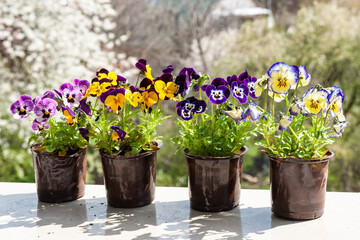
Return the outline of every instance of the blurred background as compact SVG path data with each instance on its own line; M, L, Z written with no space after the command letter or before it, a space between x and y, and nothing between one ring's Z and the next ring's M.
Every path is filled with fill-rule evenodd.
M218 76L223 77L248 70L251 76L261 77L274 62L282 61L292 65L305 65L312 76L311 86L318 82L328 87L335 85L341 86L345 93L344 111L349 123L342 137L330 148L337 155L330 163L328 191L360 191L360 136L360 0L327 0L320 1L302 0L147 0L1 0L0 13L0 181L34 182L32 160L27 141L32 132L30 122L13 120L8 107L23 93L35 97L49 89L58 88L62 82L71 82L75 78L91 80L97 70L104 67L126 77L131 81L135 81L137 72L134 65L138 58L146 58L153 70L153 76L159 74L163 68L170 64L174 65L176 74L184 67L194 67L198 72L207 73L213 78ZM169 141L178 131L175 121L175 107L169 103L165 107L166 114L174 115L159 128L158 135L163 135L163 147L158 153L157 186L187 186L187 168L184 154ZM256 137L249 141L250 150L244 161L244 188L269 188L269 182L267 158L259 152L254 144ZM101 164L96 150L89 149L87 183L103 184Z

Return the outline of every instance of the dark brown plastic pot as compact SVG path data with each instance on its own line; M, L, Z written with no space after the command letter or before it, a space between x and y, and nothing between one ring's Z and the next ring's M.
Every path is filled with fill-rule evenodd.
M156 151L151 151L135 155L131 155L127 156L121 155L114 156L106 154L100 151L101 160L103 169L104 179L106 189L108 204L114 207L125 208L129 208L142 206L150 204L154 199L155 195L156 173Z
M248 151L248 147L243 147L240 153L233 156L223 157L198 156L189 154L187 150L185 151L188 167L188 181L190 201L191 208L196 210L214 212L230 210L237 206L239 204L241 184L242 167L243 159L243 155Z
M39 200L43 202L56 203L65 202L75 200L83 196L84 194L86 178L87 149L80 149L76 152L70 155L64 156L60 156L46 152L44 152L33 150L40 145L39 144L31 146L32 153L38 197Z
M323 215L324 211L329 160L335 155L329 151L322 160L318 159L308 159L280 158L268 155L270 162L270 184L271 196L272 212L277 215L285 218L297 220L307 220L319 218Z

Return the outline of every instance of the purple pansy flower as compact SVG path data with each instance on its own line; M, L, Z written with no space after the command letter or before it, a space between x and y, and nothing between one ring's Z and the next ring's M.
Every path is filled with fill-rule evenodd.
M34 104L31 97L27 95L21 95L19 99L10 106L10 109L13 114L15 119L19 119L28 117L30 113L34 108Z
M146 67L147 61L144 59L139 59L137 63L135 65L136 69L137 68L141 71L146 71Z
M226 87L227 83L224 78L215 78L210 85L203 85L201 88L202 90L206 92L206 94L210 101L214 104L221 104L225 102L226 102L230 95L230 90L227 86Z
M163 73L167 73L171 74L174 69L175 68L171 65L168 66L162 70Z
M189 90L189 88L191 84L191 80L193 79L197 80L200 76L195 70L194 68L186 68L186 67L182 69L176 78L175 81L178 87L178 92L174 95L181 94L182 97L185 97Z
M38 96L35 98L33 100L34 105L36 105L39 101L40 100L47 98L54 99L55 97L55 93L51 91L47 91L42 95L44 96Z
M90 107L87 103L87 101L86 103L87 98L80 100L80 103L79 108L83 111L89 116L92 116L92 112Z
M59 91L61 94L62 99L66 107L67 106L74 107L78 106L82 97L82 93L77 89L70 83L65 83L60 86Z
M55 115L56 113L57 102L52 99L48 98L46 98L38 101L38 102L34 109L34 112L37 117L36 120L39 122L43 122L48 121L51 117Z
M232 83L238 80L238 79L237 75L233 74L235 75L229 76L227 78L227 85L231 87Z
M177 103L176 108L177 106L177 113L182 119L186 120L190 120L193 118L193 114L196 113L200 114L204 112L206 109L206 102L203 100L199 100L192 96L182 101Z
M255 91L256 93L255 85L257 81L257 78L255 77L251 77L251 79L250 77L247 85L248 85L249 92L249 96L254 99L256 99L260 96L256 96Z
M198 100L199 106L195 112L196 113L200 114L204 112L205 111L207 106L206 101L202 100Z
M191 120L193 117L193 113L191 111L187 111L185 108L179 107L178 109L177 107L177 112L178 116L179 116L184 120Z
M231 90L234 97L239 100L239 102L243 104L247 102L247 97L249 93L248 85L245 83L240 82L242 81L236 80L231 82Z
M79 131L83 138L88 142L89 142L89 136L86 135L90 132L89 131L87 128L78 128Z
M246 71L240 74L238 78L238 80L242 82L242 83L246 83L246 84L251 80L251 76L248 74L247 69Z
M257 104L253 103L255 104L250 104L248 108L243 112L242 117L242 121L244 121L248 120L252 122L256 121L260 118L261 114L261 113L257 108Z
M40 134L42 130L47 129L49 129L50 125L48 124L45 123L47 122L40 122L35 119L33 122L32 127L33 130L35 130L36 134Z
M43 94L42 99L48 98L53 99L55 98L55 93L51 91L47 91Z
M86 95L85 94L90 85L89 81L85 80L74 79L73 81L74 87L80 91L82 95Z
M179 75L188 75L190 79L195 79L195 80L199 78L200 76L195 70L194 68L189 68L185 67L180 71Z
M125 138L127 134L124 130L121 129L117 126L111 126L110 128L115 131L116 134L113 134L113 140L119 141L119 140L123 141Z
M193 112L194 112L198 109L200 105L198 100L194 97L190 97L180 102L175 106L180 107L181 107L188 111Z

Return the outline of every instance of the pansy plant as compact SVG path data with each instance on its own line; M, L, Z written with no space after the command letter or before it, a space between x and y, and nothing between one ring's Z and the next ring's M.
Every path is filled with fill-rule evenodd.
M43 95L33 98L27 95L23 95L9 107L15 119L24 118L30 119L32 122L31 128L34 130L34 134L29 138L29 143L40 143L36 149L56 154L61 156L75 152L80 148L85 148L88 142L83 138L79 129L85 126L88 117L92 115L90 108L85 98L81 100L91 84L88 81L75 79L72 83L65 83L53 91L46 91Z
M186 93L179 96L180 100L176 105L178 117L177 123L180 128L180 136L172 138L173 142L179 144L179 148L186 149L192 154L206 156L230 156L239 153L252 132L251 126L253 122L258 120L261 114L256 104L252 103L248 98L257 98L250 95L250 88L253 88L257 79L250 76L245 72L239 75L230 76L225 79L220 77L216 78L211 81L208 75L199 75L191 68L184 69L191 69L192 78L188 88L194 90L188 94L197 96L186 97Z
M169 100L175 100L178 90L178 86L175 82L176 77L172 75L174 69L171 65L162 70L162 74L158 77L152 77L151 68L145 59L139 59L135 66L139 71L138 78L133 86L125 77L104 69L99 70L92 81L84 97L88 97L91 102L91 110L93 114L85 129L81 129L82 134L96 147L107 154L114 155L132 155L147 151L155 150L159 149L158 145L159 139L156 135L156 128L166 117L163 116L161 109L162 101Z
M265 138L257 144L269 154L279 157L290 157L304 159L321 158L326 154L328 150L326 146L333 143L335 138L341 136L347 124L342 108L344 98L344 94L340 87L335 86L330 88L323 88L320 84L307 90L300 99L296 95L298 88L309 85L311 77L305 66L293 66L280 62L272 65L266 74L254 84L257 89L257 94L259 97L264 90L268 93L265 96L265 103L263 113L257 125L257 132ZM282 113L275 114L275 104L285 101ZM268 95L271 99L271 106L270 111L267 111L268 101ZM281 105L276 108L281 108Z

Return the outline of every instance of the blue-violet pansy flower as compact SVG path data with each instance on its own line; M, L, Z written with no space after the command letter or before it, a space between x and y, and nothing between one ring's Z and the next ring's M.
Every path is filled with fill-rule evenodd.
M269 77L269 86L272 90L274 93L281 94L287 94L290 88L291 89L295 89L298 81L299 79L299 71L298 67L294 65L290 66L285 63L281 62L280 62L273 64L270 68L267 73Z

